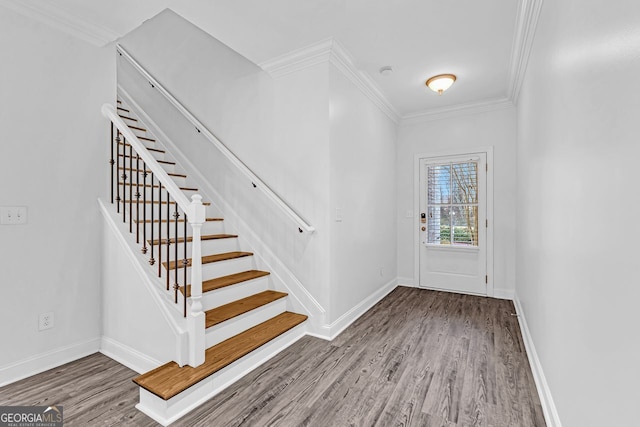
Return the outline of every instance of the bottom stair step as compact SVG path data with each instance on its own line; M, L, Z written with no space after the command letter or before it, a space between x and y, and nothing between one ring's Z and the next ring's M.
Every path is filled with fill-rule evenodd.
M285 312L265 322L259 324L206 350L205 355L205 363L195 368L189 366L179 367L177 363L173 362L168 363L137 377L133 380L136 384L164 400L168 400L246 355L275 338L305 321L307 316L290 312Z

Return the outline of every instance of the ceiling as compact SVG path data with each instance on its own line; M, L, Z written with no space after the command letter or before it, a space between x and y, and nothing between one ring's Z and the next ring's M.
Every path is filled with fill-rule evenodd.
M514 74L523 54L522 33L522 16L531 0L331 0L138 0L134 2L127 0L56 0L54 7L49 0L0 0L0 4L49 22L68 23L72 33L103 45L122 36L166 8L170 8L254 62L259 63L331 37L337 39L353 57L356 68L371 79L399 117L408 117L436 111L501 102L512 98ZM458 81L440 97L423 84L428 77L442 73L457 74ZM393 66L393 74L383 77L378 70L384 66Z

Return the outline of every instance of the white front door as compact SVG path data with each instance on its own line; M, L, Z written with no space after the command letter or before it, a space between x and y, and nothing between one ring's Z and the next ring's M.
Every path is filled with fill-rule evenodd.
M487 172L487 153L472 153L467 155L443 157L420 158L420 212L419 231L420 235L419 274L419 285L426 288L448 290L457 292L487 295Z

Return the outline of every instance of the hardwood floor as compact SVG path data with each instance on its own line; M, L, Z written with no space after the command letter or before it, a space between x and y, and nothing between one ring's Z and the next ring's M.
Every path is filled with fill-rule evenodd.
M310 337L304 338L174 424L180 426L431 426L439 427L476 426L524 427L545 425L540 404L526 355L513 304L509 301L400 287L366 313L332 342ZM134 408L138 397L137 387L131 380L135 373L103 355L96 354L0 389L0 405L28 405L63 404L66 426L111 425L153 426L158 424Z

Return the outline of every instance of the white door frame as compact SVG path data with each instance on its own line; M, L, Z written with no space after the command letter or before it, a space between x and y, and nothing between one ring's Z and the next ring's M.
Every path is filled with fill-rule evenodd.
M414 278L413 280L415 288L420 286L420 229L421 225L420 220L420 162L424 159L436 157L445 157L467 155L477 153L486 153L486 157L488 168L486 176L487 183L486 200L487 212L486 216L488 223L487 233L486 258L487 263L486 268L488 278L486 290L488 297L494 297L494 268L493 264L494 256L494 246L493 199L494 201L493 184L493 146L464 149L447 150L419 153L414 155L414 216L413 228L414 244Z

